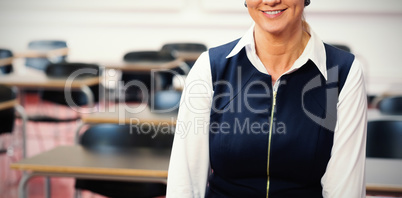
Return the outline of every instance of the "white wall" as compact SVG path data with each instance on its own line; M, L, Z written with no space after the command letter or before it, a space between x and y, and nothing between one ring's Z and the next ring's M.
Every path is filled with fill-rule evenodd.
M71 50L70 60L93 61L120 60L125 52L132 50L158 50L165 42L202 42L212 47L234 39L240 37L250 25L251 21L241 0L154 0L150 1L136 0L71 0L67 1L55 0L0 0L0 47L18 51L25 51L28 41L36 39L62 39L67 41ZM325 42L348 44L357 57L366 63L366 70L368 89L370 93L380 93L391 90L399 90L402 94L402 66L399 60L402 54L402 0L386 0L382 1L366 0L356 0L352 1L342 0L335 1L327 0L312 0L311 4L306 10L306 18L312 27L321 37Z

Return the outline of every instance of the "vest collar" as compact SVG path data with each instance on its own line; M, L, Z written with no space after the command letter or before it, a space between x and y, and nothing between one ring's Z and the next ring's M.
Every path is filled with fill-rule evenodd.
M319 70L323 76L327 81L326 54L324 44L315 32L309 27L311 37L307 44L307 45L300 57L296 60L294 64L285 74L291 73L306 64L308 60L311 60ZM226 58L232 57L236 55L245 47L248 55L256 56L258 60L255 49L254 34L254 30L255 24L253 24L239 41Z

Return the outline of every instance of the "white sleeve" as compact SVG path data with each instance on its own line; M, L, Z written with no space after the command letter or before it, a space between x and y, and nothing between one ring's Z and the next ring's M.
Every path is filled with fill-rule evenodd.
M209 58L208 52L204 52L198 59L190 71L186 79L182 95L178 116L175 134L169 166L167 188L167 198L187 197L196 198L204 197L206 188L209 169L209 126L210 112L213 94L212 82Z
M337 106L337 124L335 129L333 146L330 159L325 173L321 180L323 188L323 197L328 198L340 198L357 197L361 198L365 197L366 188L365 181L365 168L366 146L367 116L367 98L362 67L359 61L355 60L352 65L343 88L340 93Z

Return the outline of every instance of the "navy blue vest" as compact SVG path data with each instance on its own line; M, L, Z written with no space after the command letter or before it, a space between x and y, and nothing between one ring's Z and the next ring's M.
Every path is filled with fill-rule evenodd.
M336 120L336 108L338 95L343 86L354 59L354 55L325 44L325 48L327 56L327 65L328 79L326 80L311 60L296 71L282 76L276 94L276 104L272 115L273 97L273 90L271 76L260 72L252 65L248 59L244 48L236 55L230 58L225 58L239 41L238 40L209 50L214 94L210 118L209 142L210 152L210 160L212 172L209 177L206 197L268 197L272 198L279 197L322 197L322 187L320 181L326 169L333 143L333 136Z

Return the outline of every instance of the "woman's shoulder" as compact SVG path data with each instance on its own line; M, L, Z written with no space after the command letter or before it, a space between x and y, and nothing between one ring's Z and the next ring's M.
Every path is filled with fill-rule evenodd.
M330 57L328 58L336 57L337 59L341 58L342 59L349 59L350 62L350 59L353 63L354 56L351 52L349 48L347 46L333 45L325 43L324 42L325 51L326 49L327 58Z
M335 66L340 68L337 69L344 69L349 70L351 66L355 60L355 56L350 52L344 49L339 49L341 48L328 44L324 43L326 55L327 69L330 69Z
M355 56L350 52L344 49L339 49L341 48L328 44L324 43L326 54L326 60L328 76L330 82L338 82L339 84L339 91L343 89L342 88L345 83L347 78L348 78L351 68L355 61Z
M222 56L226 57L233 49L239 41L241 39L239 38L234 40L233 40L229 42L216 46L209 49L209 54L213 56Z
M211 48L209 49L224 48L231 48L233 49L239 41L240 39L241 38L237 38L237 39L227 42Z

